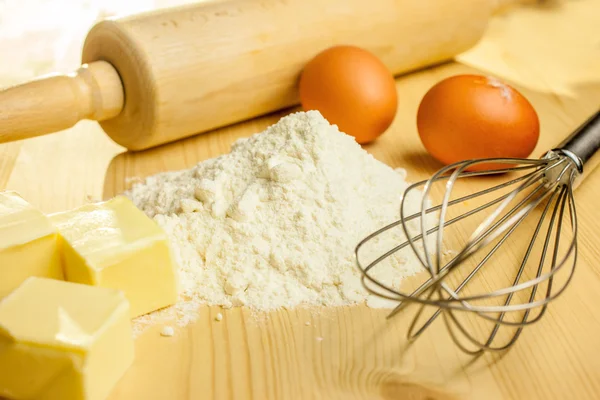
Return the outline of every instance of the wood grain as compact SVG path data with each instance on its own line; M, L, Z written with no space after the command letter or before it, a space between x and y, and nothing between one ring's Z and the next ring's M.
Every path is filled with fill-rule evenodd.
M175 337L160 337L161 326L152 327L136 340L136 361L115 389L110 399L388 399L597 399L600 392L600 275L600 232L597 227L600 172L594 171L575 192L579 222L579 259L575 277L566 293L551 305L546 317L526 330L514 348L503 356L489 355L474 359L460 353L449 338L440 319L417 341L409 345L404 339L413 308L388 321L385 312L360 306L334 309L304 309L284 310L257 317L244 309L200 308L198 322L186 328L177 328ZM410 181L426 177L441 166L425 153L416 133L415 118L419 100L431 85L443 78L458 73L483 71L508 80L530 100L540 115L542 135L534 154L541 154L561 140L600 106L600 34L593 16L600 15L600 2L593 0L582 0L543 10L528 8L495 17L483 41L473 50L460 56L459 61L398 78L399 107L396 119L387 134L365 149L387 165L406 167ZM131 178L147 176L162 171L187 168L202 160L225 153L234 140L260 131L293 109L143 152L127 152L107 139L95 123L82 124L51 137L34 138L23 142L0 145L0 186L21 191L25 197L48 212L69 208L91 199L107 198L123 191ZM489 269L484 279L489 282L502 278L502 268ZM556 26L578 28L561 31L557 38ZM219 311L225 317L219 322L214 319ZM510 249L504 260L511 261Z

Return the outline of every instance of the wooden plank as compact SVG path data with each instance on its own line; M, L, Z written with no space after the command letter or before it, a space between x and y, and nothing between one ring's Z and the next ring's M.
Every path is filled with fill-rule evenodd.
M137 339L135 363L114 391L110 399L298 399L302 398L385 399L596 399L600 390L600 308L600 265L600 236L596 200L600 195L600 172L595 172L576 190L579 222L579 259L575 277L566 293L552 305L544 319L525 330L516 347L502 357L491 355L473 359L460 353L451 341L440 319L416 343L408 344L404 338L414 307L390 320L385 319L386 312L361 306L336 309L297 309L272 313L258 319L246 310L201 307L197 324L177 329L174 337L166 338L159 335L162 325L152 327ZM600 36L593 18L600 14L600 3L595 0L582 0L542 11L526 8L496 17L482 43L459 58L461 63L448 64L397 79L399 98L398 116L389 131L375 143L364 147L377 158L394 167L406 167L411 182L428 176L440 166L426 154L416 134L415 117L419 101L428 88L442 78L459 73L484 71L508 80L533 103L540 116L543 132L535 154L544 153L600 105ZM0 186L17 190L46 211L66 209L100 197L107 198L121 192L131 180L163 171L192 167L195 163L227 152L233 140L259 132L290 110L141 153L126 152L108 140L95 124L84 123L60 134L0 146ZM515 262L510 250L483 279L482 286L503 278L503 266ZM214 319L219 311L225 317L219 322Z

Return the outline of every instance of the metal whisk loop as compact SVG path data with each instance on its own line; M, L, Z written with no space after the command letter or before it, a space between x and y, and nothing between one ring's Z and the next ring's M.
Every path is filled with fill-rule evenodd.
M484 245L490 241L488 238L496 228L509 226L505 222L510 217L537 192L538 188L522 201L509 213L484 233L481 233L483 227L487 228L491 224L510 202L520 191L529 186L541 177L539 170L531 174L529 178L516 189L504 197L497 209L476 230L480 234L472 234L469 245L462 249L457 256L446 265L441 275L439 265L436 273L430 265L431 262L428 256L426 263L420 258L423 265L430 270L433 279L427 283L423 290L439 282L459 264L482 247L481 243L484 239L488 239ZM437 241L437 260L440 259L442 245L444 221L445 214L448 208L448 202L453 187L459 175L464 169L477 163L475 160L457 165L455 172L449 177L441 208L442 210L436 230L438 232ZM403 228L410 244L414 251L418 253L413 240L410 236L406 223L401 219ZM423 198L428 198L430 193L429 188L430 182L427 180L423 194ZM521 210L521 214L526 214L535 207L530 203L525 210ZM423 209L421 215L421 222L425 221L424 216L428 211ZM536 206L543 198L545 193L533 202ZM428 255L426 240L423 241L424 252ZM404 196L401 206L402 211L404 209L406 196ZM494 160L498 162L505 160ZM464 200L463 197L458 200ZM540 172L545 172L545 169Z
M546 188L541 194L532 200L531 197L538 191L545 188L545 185L538 186L533 192L510 211L501 219L490 227L491 222L504 210L509 202L515 195L533 182L533 180L526 182L512 192L505 199L492 215L493 219L488 217L484 223L480 224L475 234L471 236L467 246L452 260L446 266L443 276L433 276L433 280L429 281L425 289L438 282L461 262L490 243L507 229L512 226L520 224L529 214L538 205L543 201L550 192L550 188ZM488 293L466 297L459 299L450 291L447 292L453 297L445 301L440 301L440 303L449 303L466 300L474 300L504 295L525 289L537 284L542 280L547 279L547 274L539 279L531 281L518 285ZM502 311L497 307L474 307L470 306L468 310L485 312ZM560 162L551 165L543 170L545 173L549 169L564 163ZM527 206L519 211L519 208L527 201ZM438 234L438 248L441 248L440 237ZM533 174L532 178L540 178L539 175ZM439 255L442 250L438 250ZM423 290L412 294L417 294ZM487 229L483 231L482 227ZM449 309L453 306L447 306ZM444 201L448 201L445 197Z
M385 285L372 278L369 271L390 256L411 244L413 245L413 250L416 251L413 243L422 239L422 234L419 234L391 249L364 267L359 256L360 251L363 246L376 237L393 228L408 221L413 220L421 215L421 213L415 213L407 217L401 215L401 219L394 222L372 233L359 242L355 250L355 258L359 267L364 274L363 281L366 279L389 293L389 295L379 292L378 295L391 300L398 300L402 298L409 301L419 301L411 298L412 294L405 294ZM519 177L508 182L466 196L449 202L448 204L452 205L483 195L524 180L526 176ZM498 203L508 196L508 194L500 197L486 204L448 221L447 226L457 222ZM428 181L423 181L411 185L405 192L403 200L407 198L406 194L420 186L422 186ZM482 173L466 173L464 177L479 175L488 175L492 173L483 171ZM432 213L440 209L441 205L427 208L426 213ZM435 233L439 227L436 226L428 229L427 234ZM533 168L530 166L522 167L513 168L514 171ZM506 172L508 170L494 171L494 173ZM401 205L401 214L403 214L404 207ZM440 272L444 272L447 267L440 269ZM440 180L444 177L439 177L434 180ZM424 267L426 266L421 260ZM420 256L417 251L418 258Z
M415 340L441 313L452 338L461 349L472 355L487 350L498 351L507 349L516 341L525 326L535 323L543 316L548 303L563 293L573 274L575 257L572 264L567 262L576 251L576 217L571 185L578 173L575 164L568 158L553 153L539 160L501 159L472 160L454 164L441 169L428 180L411 185L403 194L400 209L400 219L366 237L357 245L355 253L357 263L363 273L363 284L371 293L400 303L388 316L393 316L410 303L420 304L408 331L408 339ZM542 212L512 284L489 292L460 295L463 290L496 253L516 229L543 203ZM374 278L372 270L391 256L408 246L431 277L411 293L396 289ZM471 234L465 246L448 262L442 264L444 234L447 227L485 211L491 211ZM360 257L361 248L376 237L399 226L407 239L364 266ZM458 181L465 178L503 174L524 173L503 183L453 199L452 195ZM457 317L456 311L467 312L491 323L491 329L484 340L478 340ZM445 280L455 269L464 266L466 259L492 245L481 261L477 263L463 281L453 289ZM535 276L528 280L522 281L525 268L548 216L550 216L540 259ZM449 217L449 209L462 203L509 188L508 192L457 216ZM567 203L573 235L565 254L559 258L560 232ZM420 211L407 215L406 206L411 193L421 191ZM435 183L444 182L445 186L441 203L429 206L428 202ZM465 171L481 163L508 164L517 166L474 172ZM516 328L502 345L493 345L502 325ZM566 265L570 266L565 283L557 288L552 285L554 275ZM554 235L554 247L550 270L545 272L546 252L549 248L555 227L559 230ZM505 298L501 305L478 305L471 302L494 298ZM514 294L529 290L527 302L512 305ZM435 312L422 323L425 306L436 306ZM547 282L542 299L535 299L542 282ZM510 320L505 317L511 312L523 312L517 320ZM411 232L411 221L419 219L418 232ZM438 212L437 223L432 226L427 221ZM428 239L435 233L435 242L432 246ZM471 349L464 345L464 340L476 349ZM531 311L537 308L539 312L532 317ZM570 184L564 186L565 178Z
M541 274L550 240L550 236L556 220L557 212L559 212L558 223L558 231L560 232L565 207L568 198L570 210L574 213L572 194L569 186L558 186L554 189L551 199L547 202L513 284L514 290L501 290L489 294L491 296L508 294L503 306L496 309L502 313L496 318L485 314L465 302L482 296L461 297L461 299L466 308L495 323L485 343L476 340L463 326L454 315L451 308L447 309L448 316L444 315L446 324L451 331L451 336L464 351L474 354L484 350L504 350L514 343L521 333L524 326L537 322L544 314L547 304L563 292L570 281L573 274L575 259L565 284L553 293L552 288L553 275L564 265L571 252L576 250L575 240L572 241L567 254L561 262L557 260L560 235L556 236L552 263L553 267L549 273L543 275ZM553 210L549 228L546 237L541 258L535 279L522 284L518 284L544 220L554 199L558 196ZM486 256L457 288L453 296L457 299L457 295L461 290L524 219L520 218L508 231L499 242ZM417 324L425 306L421 305L409 329L408 337L412 340L416 339L442 312L443 308L440 308L416 331ZM510 325L519 327L505 345L497 347L490 346L502 325ZM510 303L515 292L531 286L533 287L527 304L511 307ZM547 279L549 281L545 297L542 301L534 302L539 283ZM526 309L520 321L514 322L503 320L507 312ZM476 346L477 350L471 351L458 342L456 331L460 332L470 343ZM531 309L539 306L543 307L535 318L529 319ZM571 220L574 225L576 220L575 215L571 215ZM432 288L427 295L429 299L434 292ZM575 178L573 173L570 178ZM576 227L572 228L576 231Z

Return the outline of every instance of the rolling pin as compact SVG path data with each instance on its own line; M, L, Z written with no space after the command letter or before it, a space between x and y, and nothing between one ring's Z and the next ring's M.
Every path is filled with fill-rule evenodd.
M20 140L66 129L85 119L98 121L105 132L117 143L131 150L142 150L298 104L297 81L304 65L320 51L337 44L349 44L362 47L380 57L394 75L400 74L445 61L473 46L482 37L493 11L516 0L461 0L460 4L447 0L227 0L195 4L99 21L89 32L82 48L82 67L71 74L48 76L0 91L0 142Z

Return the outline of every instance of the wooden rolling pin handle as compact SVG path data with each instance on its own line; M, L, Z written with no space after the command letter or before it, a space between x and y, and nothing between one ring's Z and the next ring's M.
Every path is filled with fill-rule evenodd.
M89 64L84 65L72 74L62 75L46 76L22 85L15 86L0 92L0 143L24 139L51 133L72 127L80 120L87 119L102 121L115 117L121 112L124 102L124 93L123 86L118 73L112 65L104 61L96 61Z

